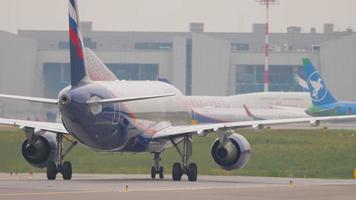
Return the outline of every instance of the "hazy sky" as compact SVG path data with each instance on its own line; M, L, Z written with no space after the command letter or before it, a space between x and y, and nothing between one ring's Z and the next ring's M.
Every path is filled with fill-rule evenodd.
M252 23L265 21L265 9L254 0L78 0L80 15L82 21L93 21L93 29L98 30L137 31L188 31L190 22L201 22L205 23L205 30L219 32L244 32L251 31ZM272 32L285 32L287 26L294 25L302 27L304 32L308 32L311 27L316 27L318 32L321 32L324 23L335 23L335 30L343 30L350 27L356 30L356 0L279 0L279 4L271 7L270 20ZM30 29L63 30L67 29L67 0L0 0L0 30L15 32L19 29Z

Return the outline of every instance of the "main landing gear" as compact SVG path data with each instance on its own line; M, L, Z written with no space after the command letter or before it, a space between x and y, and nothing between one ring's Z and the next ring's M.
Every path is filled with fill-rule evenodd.
M76 141L72 141L65 137L61 134L57 134L56 140L57 140L56 161L52 161L48 163L47 168L47 179L50 180L55 180L58 173L61 173L64 180L70 180L72 177L72 167L71 162L67 161L63 161L64 157L71 151L73 147L77 145L79 143ZM63 154L63 138L66 138L71 144L65 152Z
M172 171L172 175L173 181L180 181L184 173L188 176L188 180L191 181L196 181L198 172L196 163L188 163L189 160L192 154L192 139L190 135L186 135L181 142L183 142L183 152L179 149L178 144L180 143L176 143L172 138L171 142L174 146L181 157L182 159L182 163L177 162L173 164ZM151 171L151 179L155 179L157 174L158 174L160 179L164 179L164 169L159 163L161 160L160 156L161 152L154 152L154 166L152 166Z
M184 173L188 176L188 180L191 181L196 181L198 172L197 165L194 163L190 163L188 164L190 158L192 154L192 139L190 135L185 135L183 141L183 154L182 152L179 148L177 143L172 139L171 140L172 143L180 155L182 159L182 163L177 163L179 162L174 163L172 169L172 175L173 181L180 181Z

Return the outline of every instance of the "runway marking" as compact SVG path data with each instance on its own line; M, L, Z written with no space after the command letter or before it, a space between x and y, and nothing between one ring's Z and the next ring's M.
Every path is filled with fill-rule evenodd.
M26 193L16 193L0 194L0 197L13 196L32 196L53 195L59 195L74 194L78 194L99 193L120 193L141 192L149 192L170 191L182 191L197 190L201 190L222 189L243 189L260 188L264 188L283 187L287 187L292 188L288 185L281 185L275 184L277 185L271 185L249 186L243 186L217 187L206 187L184 188L168 188L146 189L136 189L130 190L130 188L127 192L123 190L100 190L94 191L96 190L75 191L52 192L48 192ZM299 185L302 186L310 186L308 185Z
M146 189L136 189L130 190L130 188L127 192L123 190L100 190L94 191L96 190L74 191L52 192L48 192L26 193L16 193L0 194L0 197L19 196L35 196L56 195L79 194L98 193L116 193L149 192L170 191L179 191L200 190L222 189L242 189L263 188L272 188L279 187L290 188L303 187L318 186L339 185L354 185L352 184L312 184L308 185L304 184L294 185L293 186L286 184L285 185L275 184L276 185L245 186L217 187L206 187L184 188L168 188Z
M0 197L13 196L33 196L48 195L52 195L69 194L77 194L94 193L100 193L113 192L117 192L115 191L109 190L111 191L72 191L54 192L47 192L29 193L16 193L0 194Z

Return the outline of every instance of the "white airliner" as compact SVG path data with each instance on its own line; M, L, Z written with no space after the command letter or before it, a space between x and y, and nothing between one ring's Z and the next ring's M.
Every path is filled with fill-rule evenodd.
M312 105L309 93L305 92L257 92L255 93L241 94L229 96L185 96L185 103L191 111L192 117L192 122L197 124L206 123L213 123L230 122L267 119L278 119L291 118L310 117L304 110ZM91 80L99 81L115 81L119 80L96 56L90 49L85 48L88 73Z
M68 152L78 143L96 151L111 152L146 152L153 153L155 162L151 170L151 177L155 178L157 174L163 179L164 169L160 164L160 155L163 150L171 146L175 146L183 161L174 163L172 170L172 177L174 181L180 181L183 174L187 175L189 181L196 181L198 172L197 165L189 160L192 153L192 135L204 136L215 131L219 136L213 143L211 149L211 156L220 167L227 170L239 169L246 165L251 155L251 148L249 142L241 135L235 133L233 129L270 125L318 121L323 120L333 120L356 119L354 115L344 116L313 117L270 120L253 120L241 122L218 123L191 125L191 118L192 114L184 95L172 85L158 81L122 81L116 80L108 81L111 73L103 73L100 69L101 61L89 50L84 50L83 42L80 30L76 0L69 0L69 26L71 73L71 85L61 91L57 99L53 99L7 95L0 95L1 97L57 105L62 119L62 123L52 123L0 118L0 124L13 125L25 131L26 139L22 145L22 153L27 162L36 167L47 167L47 176L48 180L54 180L60 171L65 180L72 179L72 164L68 161L63 161ZM75 139L67 150L63 151L63 138L69 139L69 135ZM88 67L94 63L98 66L96 76L89 76ZM184 144L182 150L178 147L180 143Z
M198 124L205 123L213 123L230 122L267 119L276 119L291 118L310 117L304 110L312 105L309 93L305 92L257 92L255 93L241 94L229 96L185 96L185 103L191 111L192 117L192 123ZM86 66L90 79L96 81L117 81L119 80L91 50L85 47L86 61ZM163 81L169 83L168 80L162 80Z

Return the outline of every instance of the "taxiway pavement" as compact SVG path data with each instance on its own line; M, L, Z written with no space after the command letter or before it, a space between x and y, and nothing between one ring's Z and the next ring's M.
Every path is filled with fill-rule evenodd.
M275 200L284 199L324 199L354 200L356 197L356 180L322 179L280 178L236 176L199 176L197 182L188 182L186 178L179 182L173 182L169 176L162 180L151 180L148 175L106 175L74 174L71 181L63 181L59 175L55 181L47 181L45 174L21 174L13 175L0 173L0 199L19 199L34 200L49 199L53 200L66 199L86 200L97 199L141 199L148 200L167 199L172 200L185 199L203 200L216 199L222 200L229 199L244 199L248 200L261 199L271 199Z

